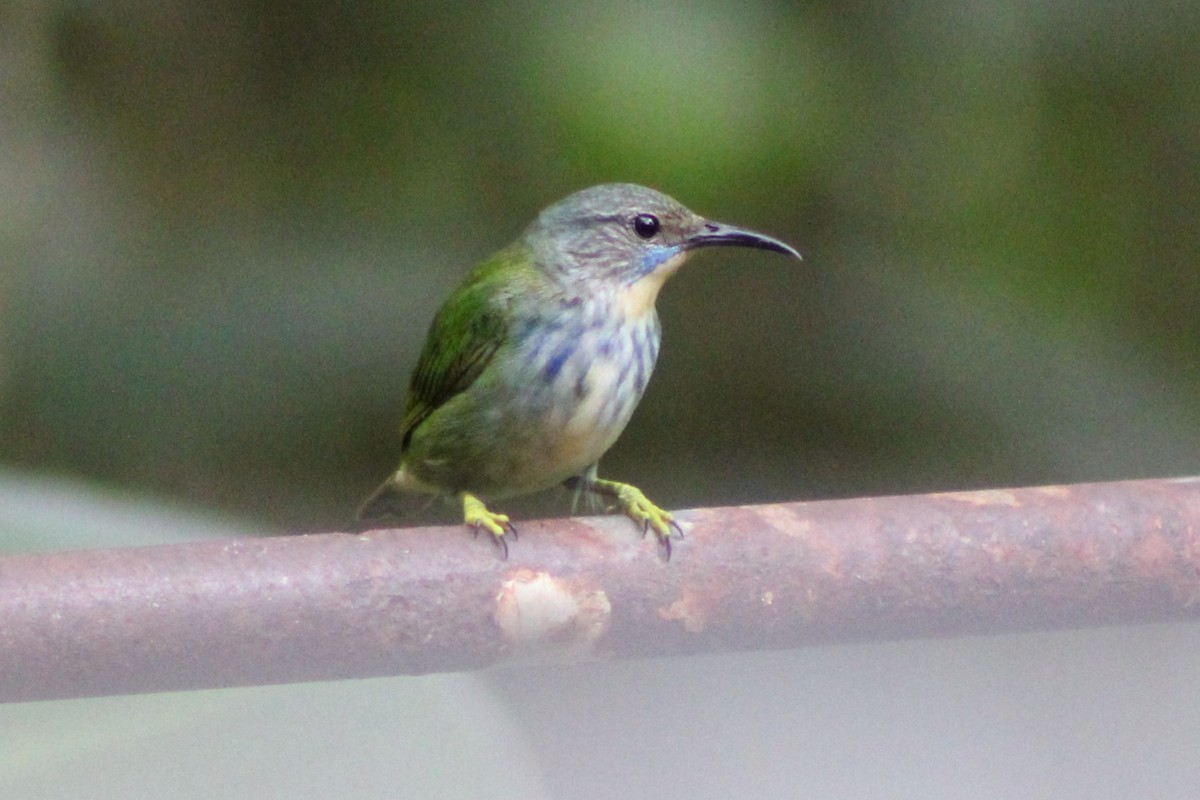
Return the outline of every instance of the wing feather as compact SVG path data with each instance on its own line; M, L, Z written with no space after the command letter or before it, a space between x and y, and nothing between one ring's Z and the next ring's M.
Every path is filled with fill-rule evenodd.
M432 322L411 381L406 411L401 428L402 450L406 450L414 432L431 414L457 394L467 390L485 370L506 337L510 315L507 307L513 292L514 278L519 278L521 250L511 246L480 265L448 298Z

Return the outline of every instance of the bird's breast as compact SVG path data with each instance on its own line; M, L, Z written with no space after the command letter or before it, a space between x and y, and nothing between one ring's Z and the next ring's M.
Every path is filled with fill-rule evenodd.
M541 400L533 405L543 434L543 456L565 474L574 474L598 460L624 429L644 392L658 354L661 327L653 310L630 317L620 308L597 309L582 307L573 319L559 321L536 342L531 342L526 357L526 378L540 387Z

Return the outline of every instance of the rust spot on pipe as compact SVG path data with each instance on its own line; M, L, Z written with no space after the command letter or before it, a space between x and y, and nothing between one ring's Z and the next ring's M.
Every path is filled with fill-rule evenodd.
M658 612L661 618L665 620L681 622L685 631L691 633L702 633L707 625L707 612L705 598L700 594L685 588L681 593L680 597Z

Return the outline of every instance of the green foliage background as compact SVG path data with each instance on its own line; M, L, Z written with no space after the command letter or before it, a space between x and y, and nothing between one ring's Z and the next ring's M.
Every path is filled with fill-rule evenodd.
M9 468L79 477L242 514L271 527L310 530L345 527L356 504L394 465L404 389L427 325L441 299L472 263L513 238L542 206L589 184L620 180L651 184L711 217L777 234L806 254L803 266L753 253L705 253L668 286L659 304L666 334L659 369L637 416L603 466L669 507L1194 473L1200 463L1200 64L1195 45L1200 6L1174 3L1112 4L545 3L378 3L34 3L0 9L0 81L0 461ZM563 513L560 495L527 513Z

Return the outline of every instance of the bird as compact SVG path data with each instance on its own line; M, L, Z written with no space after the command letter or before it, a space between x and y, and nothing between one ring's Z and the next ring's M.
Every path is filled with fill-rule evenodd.
M562 485L589 496L606 498L646 532L653 531L670 560L672 531L683 537L676 519L633 485L598 477L598 462L626 427L647 386L660 348L661 324L654 304L664 283L698 250L718 246L757 248L801 259L795 248L767 235L703 218L660 191L629 183L611 183L580 190L543 210L516 241L479 263L446 299L431 324L411 380L400 432L400 464L361 506L357 517L367 522L396 515L402 497L412 493L451 496L461 502L464 523L477 534L486 530L508 559L508 538L517 539L517 530L508 515L491 510L489 503Z

